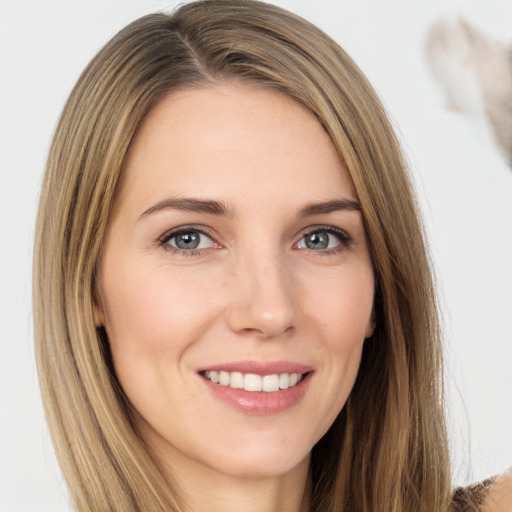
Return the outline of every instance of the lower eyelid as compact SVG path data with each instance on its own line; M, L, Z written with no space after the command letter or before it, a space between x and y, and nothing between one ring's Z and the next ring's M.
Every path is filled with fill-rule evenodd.
M168 251L173 254L179 255L181 257L187 257L198 256L202 254L203 254L204 249L199 249L183 250L172 246L167 244L163 246L164 250Z

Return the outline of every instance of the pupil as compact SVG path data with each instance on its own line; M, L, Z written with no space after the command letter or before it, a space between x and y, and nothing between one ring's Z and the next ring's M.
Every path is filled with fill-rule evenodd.
M328 247L328 235L325 233L314 233L306 236L306 246L310 249L324 249Z
M178 248L183 249L194 249L198 247L199 243L199 233L184 233L176 236L176 244Z

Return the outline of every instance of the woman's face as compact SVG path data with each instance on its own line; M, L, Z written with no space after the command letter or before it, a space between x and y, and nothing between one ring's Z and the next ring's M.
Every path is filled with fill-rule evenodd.
M99 267L97 321L106 327L118 380L134 409L136 427L160 461L186 472L188 467L247 477L282 475L306 463L312 446L324 435L344 405L357 375L364 339L373 332L374 277L361 214L349 176L324 130L309 111L279 93L247 86L226 84L172 93L147 116L131 146L104 243Z

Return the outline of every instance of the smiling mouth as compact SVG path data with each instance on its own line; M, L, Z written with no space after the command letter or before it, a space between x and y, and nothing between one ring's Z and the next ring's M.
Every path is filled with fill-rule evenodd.
M233 389L241 389L251 392L261 392L270 393L291 388L297 385L310 372L302 373L284 373L265 375L260 375L248 373L221 371L205 371L201 374L208 380L220 386L229 387Z

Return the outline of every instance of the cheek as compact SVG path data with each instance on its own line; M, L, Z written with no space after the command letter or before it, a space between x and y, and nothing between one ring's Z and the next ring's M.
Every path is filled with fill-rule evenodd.
M192 348L220 317L219 286L205 286L205 282L212 283L213 277L206 281L204 273L192 272L188 269L170 269L164 264L144 264L138 259L131 265L129 260L123 265L105 265L102 283L102 301L104 305L105 323L116 373L122 387L136 409L142 412L154 408L153 413L149 412L147 416L157 415L160 408L165 407L165 403L160 403L154 390L167 390L170 397L185 396L188 390L184 388L178 393L172 393L169 389L169 374L176 376L188 374L187 356ZM182 383L179 379L172 383L173 388Z
M323 366L319 374L322 378L323 393L317 404L319 410L325 411L325 415L320 423L317 433L320 438L330 426L344 406L354 384L359 368L364 341L372 327L373 297L374 293L373 274L368 270L345 275L339 273L324 281L325 286L322 293L315 293L308 305L309 313L314 320L311 324L318 328L317 336L321 341L317 348L318 352L322 351L325 357L321 358Z
M133 268L117 269L104 280L104 289L108 293L103 293L106 315L107 328L113 351L117 349L128 349L154 353L159 357L168 350L177 351L182 345L192 341L204 329L204 325L214 316L215 306L213 297L206 292L203 279L194 279L189 275L181 279L179 273L174 273L171 278L165 268L152 267L150 272L142 272L143 264Z
M374 295L374 282L373 273L367 265L355 271L340 272L332 275L330 279L323 279L323 288L311 294L311 299L307 308L316 319L316 324L321 326L325 334L324 340L330 347L333 353L350 349L354 345L360 345L371 332L373 325L373 319L372 315Z
M189 347L195 343L217 318L218 314L214 295L205 290L203 277L194 279L188 274L186 279L175 272L171 274L165 266L151 266L148 272L141 263L131 266L116 266L102 281L102 296L105 314L105 321L116 374L122 387L132 404L141 416L150 419L158 418L169 403L182 397L190 414L194 409L194 401L184 383L179 377L187 374L186 357Z
M349 392L355 380L359 367L363 345L365 340L373 326L372 314L373 306L373 283L363 286L357 282L347 283L343 293L339 293L335 308L331 306L329 313L331 319L328 324L329 334L327 341L328 349L332 356L332 363L335 367L334 375L343 375L349 387L347 393Z

